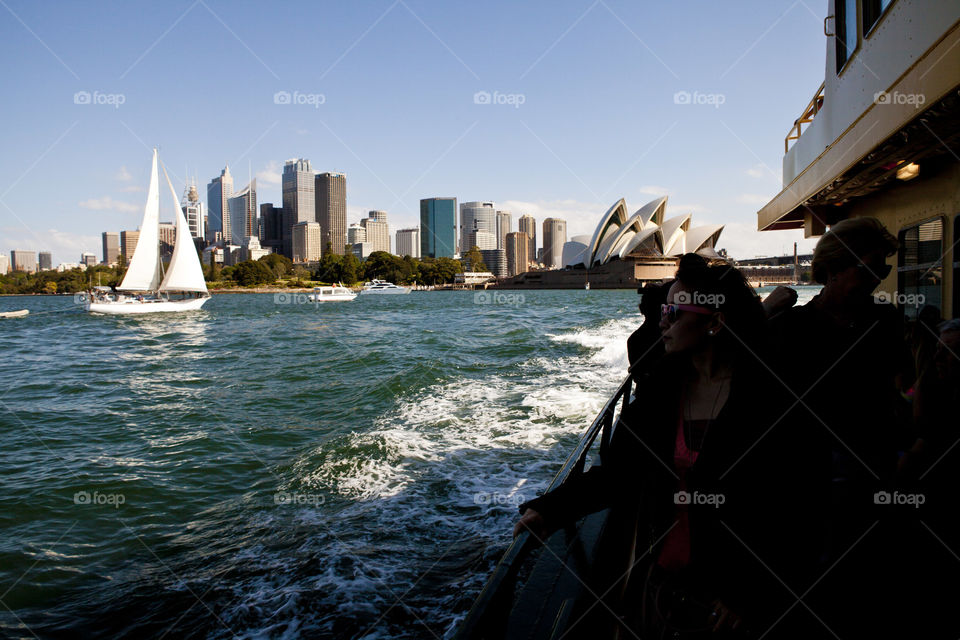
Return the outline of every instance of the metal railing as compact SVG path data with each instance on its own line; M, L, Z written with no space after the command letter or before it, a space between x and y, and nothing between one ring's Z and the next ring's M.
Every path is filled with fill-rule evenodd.
M508 614L510 610L497 612L498 607L510 607L513 602L515 580L521 565L531 551L539 547L539 542L526 531L516 537L504 554L454 636L456 640L470 640L484 637L484 630L488 628L490 615ZM633 388L632 376L627 376L599 413L566 460L548 488L547 494L574 476L584 473L587 457L599 435L600 451L601 459L608 448L614 428L617 404L621 403L621 414L629 402Z
M804 110L802 115L795 121L791 129L785 139L784 153L786 154L789 149L791 140L798 140L802 133L802 125L811 123L822 107L824 102L824 83L822 83L809 103Z

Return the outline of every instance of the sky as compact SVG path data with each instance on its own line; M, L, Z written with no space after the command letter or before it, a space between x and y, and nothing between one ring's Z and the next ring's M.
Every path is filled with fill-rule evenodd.
M4 133L0 161L0 250L52 251L54 264L79 261L81 251L101 254L100 232L137 228L143 211L152 147L157 146L178 192L194 177L205 202L207 183L229 163L237 190L256 176L259 202L281 203L280 173L285 159L308 157L315 172L336 170L347 175L348 224L357 222L371 209L387 210L391 230L418 225L420 198L455 195L460 202L483 200L513 213L514 230L521 214L567 219L569 236L592 233L604 211L623 197L631 213L658 196L668 195L667 216L693 213L693 224L726 224L717 246L740 258L789 253L798 241L801 252L813 250L801 231L756 232L756 211L780 191L783 138L824 78L826 0L671 1L571 0L540 2L455 2L419 0L240 2L193 0L154 2L63 2L0 0L0 76L5 95L0 105ZM172 206L162 195L162 220L172 220Z

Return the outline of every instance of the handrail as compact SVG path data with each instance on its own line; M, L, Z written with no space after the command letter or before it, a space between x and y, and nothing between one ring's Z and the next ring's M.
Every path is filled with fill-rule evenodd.
M531 551L539 546L538 541L533 539L528 531L524 531L515 538L502 557L454 636L455 640L467 640L481 637L488 611L505 596L505 589L511 589L507 594L512 595L513 583L522 562ZM567 458L546 491L551 492L572 477L583 473L587 456L598 435L601 435L601 453L608 446L613 425L613 418L617 402L622 400L625 408L630 396L633 379L629 374L604 406L583 435L575 448Z
M824 83L821 83L814 96L806 106L801 117L796 120L785 138L784 154L788 153L790 140L799 140L802 133L802 125L811 123L823 105L824 99Z

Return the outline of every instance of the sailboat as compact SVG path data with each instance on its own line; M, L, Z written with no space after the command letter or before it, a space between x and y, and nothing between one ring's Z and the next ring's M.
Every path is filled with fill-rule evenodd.
M151 175L146 204L138 241L123 281L117 288L117 293L95 292L86 304L87 312L107 314L137 314L199 310L210 297L194 243L178 199L165 169L164 173L176 210L176 230L172 257L165 273L162 266L159 243L159 194L158 153L154 148ZM170 294L181 296L171 300Z

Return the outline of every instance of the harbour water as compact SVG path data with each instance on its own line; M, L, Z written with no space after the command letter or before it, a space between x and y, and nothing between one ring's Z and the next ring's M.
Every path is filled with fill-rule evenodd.
M415 292L407 296L364 296L351 303L311 305L285 294L217 295L198 313L145 317L90 316L65 297L0 298L0 311L29 307L30 317L0 322L0 533L0 634L11 637L372 638L449 638L509 541L517 504L543 489L626 371L626 338L641 320L633 291ZM819 289L801 286L801 305Z

